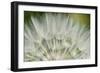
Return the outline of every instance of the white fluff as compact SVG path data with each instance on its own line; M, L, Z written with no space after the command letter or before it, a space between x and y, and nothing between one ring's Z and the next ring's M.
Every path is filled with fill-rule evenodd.
M70 16L68 14L56 13L44 13L42 17L41 15L40 18L32 16L31 15L31 20L29 24L25 25L24 35L25 49L25 61L37 61L54 60L59 60L76 59L85 59L89 58L90 44L90 31L85 29L87 27L80 25L79 21L74 22L74 19ZM32 20L32 24L31 22Z

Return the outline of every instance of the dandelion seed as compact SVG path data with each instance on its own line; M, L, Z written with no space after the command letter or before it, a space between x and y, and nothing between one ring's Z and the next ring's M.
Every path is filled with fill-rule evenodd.
M86 30L86 27L80 25L79 21L74 22L74 20L70 15L61 13L42 13L42 15L40 16L31 16L30 18L31 20L29 21L31 22L26 25L25 26L24 34L25 56L25 61L44 61L57 60L61 60L78 59L85 59L89 58L90 39L90 34L89 30Z

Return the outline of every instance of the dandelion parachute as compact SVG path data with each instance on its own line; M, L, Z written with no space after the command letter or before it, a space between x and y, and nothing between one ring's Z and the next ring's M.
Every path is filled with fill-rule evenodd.
M85 59L89 58L90 44L90 31L86 29L86 27L85 25L81 25L79 21L74 21L74 18L71 17L70 14L62 13L40 13L42 14L36 13L38 14L32 15L30 17L30 21L27 23L25 23L24 32L24 41L25 49L24 47L25 52L24 61L28 62L31 61L43 61L58 60L62 60L79 59Z

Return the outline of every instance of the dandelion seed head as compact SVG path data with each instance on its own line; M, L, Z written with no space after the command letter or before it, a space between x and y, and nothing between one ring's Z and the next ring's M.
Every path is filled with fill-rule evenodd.
M25 61L40 61L61 60L78 59L87 59L89 57L90 39L90 34L89 30L85 30L85 26L81 26L79 22L78 21L74 22L74 19L68 15L60 13L44 13L40 16L38 17L31 16L31 19L29 24L25 25L24 35L25 51Z

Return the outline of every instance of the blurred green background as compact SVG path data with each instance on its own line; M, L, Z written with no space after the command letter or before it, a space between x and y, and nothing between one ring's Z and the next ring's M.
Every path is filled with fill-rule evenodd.
M82 25L86 25L87 28L90 29L90 14L76 13L67 13L65 14L71 16L74 20L74 22L79 21L80 24ZM29 24L30 21L31 23L31 16L38 17L38 18L42 17L45 13L46 12L38 12L28 11L24 11L24 22L25 24Z

